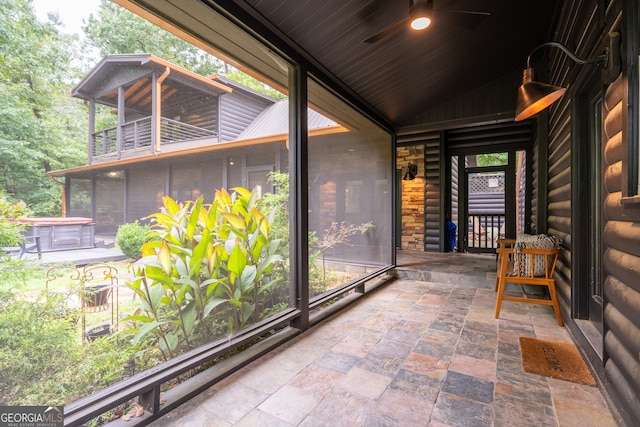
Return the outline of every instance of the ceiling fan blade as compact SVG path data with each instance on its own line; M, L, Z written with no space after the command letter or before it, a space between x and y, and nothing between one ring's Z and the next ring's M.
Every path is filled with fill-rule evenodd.
M472 30L478 27L491 13L485 12L450 10L433 10L434 19L434 23L452 25Z
M364 40L364 43L370 43L368 44L374 43L390 35L396 31L402 28L406 25L410 18L406 18L389 27L374 35Z

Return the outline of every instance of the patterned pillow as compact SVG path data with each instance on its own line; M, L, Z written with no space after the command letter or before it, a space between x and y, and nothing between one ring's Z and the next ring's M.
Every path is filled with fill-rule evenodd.
M550 249L557 248L560 242L557 237L543 234L535 235L530 235L522 232L517 238L514 247L514 252L517 254L522 249ZM513 276L518 275L518 263L521 272L521 276L531 277L531 267L530 263L531 259L531 255L516 255L517 260L514 264ZM534 277L545 276L545 257L542 255L533 255L534 269Z

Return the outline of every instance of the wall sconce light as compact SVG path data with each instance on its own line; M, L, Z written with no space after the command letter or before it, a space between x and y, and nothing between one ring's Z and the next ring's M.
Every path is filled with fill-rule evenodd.
M520 121L528 118L538 113L546 108L561 97L565 93L566 88L559 87L548 84L535 81L534 70L531 66L531 57L538 50L547 46L560 48L571 59L580 65L589 64L603 65L603 71L602 76L605 83L611 83L619 74L621 65L620 52L620 34L616 32L609 33L609 46L604 54L590 59L584 59L577 56L561 43L555 42L549 42L541 44L532 50L527 59L527 68L524 70L522 84L519 88L517 94L516 113L515 121Z
M404 176L403 175L403 180L407 181L409 180L413 180L415 179L418 172L418 166L411 163L408 164L408 169Z

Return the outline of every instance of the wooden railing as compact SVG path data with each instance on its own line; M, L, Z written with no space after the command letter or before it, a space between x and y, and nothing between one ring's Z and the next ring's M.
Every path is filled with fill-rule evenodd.
M168 144L193 140L201 138L209 138L217 136L216 132L205 129L170 119L162 118L160 129L160 140L161 144ZM121 127L122 131L122 138L120 152L128 151L152 146L152 117L146 117L141 119L123 124ZM118 126L94 132L91 136L92 156L98 156L112 154L118 154Z

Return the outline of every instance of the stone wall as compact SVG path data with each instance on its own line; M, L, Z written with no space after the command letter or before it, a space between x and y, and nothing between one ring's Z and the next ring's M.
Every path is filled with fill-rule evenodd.
M418 173L416 179L409 181L401 180L401 206L402 224L401 249L412 251L424 251L424 225L425 221L424 214L425 187L424 172L424 144L406 147L398 147L396 153L396 165L397 169L402 169L402 176L407 172L408 162L418 166Z

